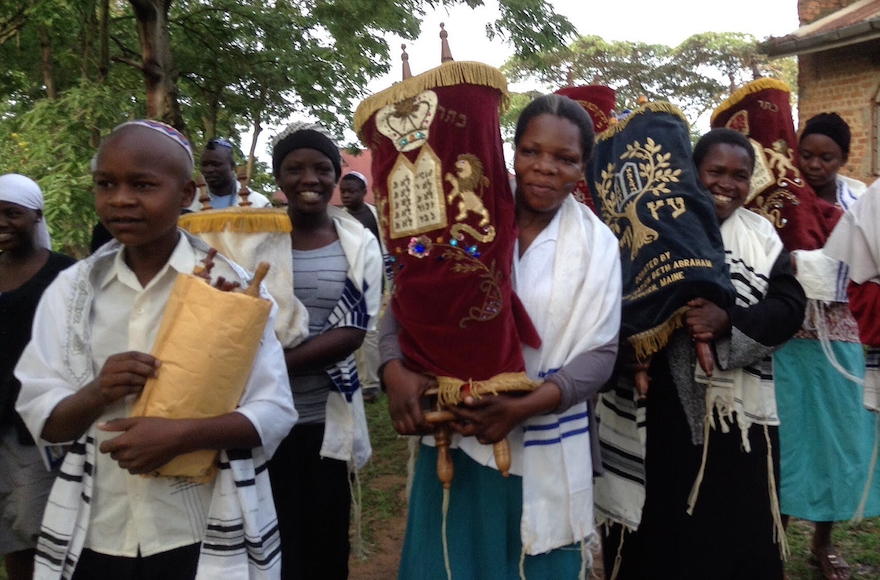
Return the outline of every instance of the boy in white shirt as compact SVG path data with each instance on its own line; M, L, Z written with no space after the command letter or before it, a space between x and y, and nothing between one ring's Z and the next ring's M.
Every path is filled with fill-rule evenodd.
M210 248L176 227L180 211L191 203L195 192L192 152L185 138L171 127L151 121L136 121L118 126L99 147L94 173L96 210L115 240L59 277L46 291L35 316L33 336L15 371L23 386L16 407L38 444L50 453L55 446L72 443L50 497L37 550L35 578L109 579L277 578L279 571L277 526L264 464L297 419L281 347L273 332L274 307L239 407L234 412L207 419L170 420L153 417L129 418L134 399L162 363L149 354L177 273L191 273ZM220 450L220 472L213 482L201 485L173 478L144 478L178 455L202 449ZM217 255L213 275L246 286L248 274L239 267Z

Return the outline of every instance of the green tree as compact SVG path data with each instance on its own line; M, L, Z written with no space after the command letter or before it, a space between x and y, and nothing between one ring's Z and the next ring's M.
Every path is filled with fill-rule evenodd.
M0 112L0 172L17 171L35 178L42 185L57 246L81 254L95 218L92 208L88 164L102 135L124 120L146 116L161 119L185 131L197 152L208 138L221 135L237 142L244 127L256 137L266 123L278 123L294 113L316 116L338 133L349 125L354 103L362 97L368 82L389 69L389 48L383 37L391 33L410 39L417 38L425 9L460 4L477 7L483 0L246 0L5 0L0 6ZM554 13L546 0L500 0L500 19L487 27L487 34L511 43L524 63L562 44L574 31L569 22ZM270 189L268 175L253 175L256 189ZM243 152L253 168L254 150Z
M0 123L4 136L0 141L0 173L15 172L30 176L40 183L45 199L45 214L56 248L75 256L82 256L88 248L92 227L97 221L92 197L90 163L96 147L92 140L94 127L111 126L124 118L132 109L131 97L112 84L98 84L83 80L81 85L63 92L55 99L42 99L22 115L7 116L9 104L0 105Z
M650 100L666 100L678 105L690 119L695 119L718 105L735 89L758 76L770 76L779 78L796 88L796 64L791 58L771 61L757 52L757 39L748 34L707 32L691 36L676 47L627 41L606 41L596 36L581 36L566 48L544 52L539 60L526 60L515 56L502 67L511 79L519 81L531 80L540 82L550 90L565 86L571 81L575 84L602 84L616 89L618 110L634 107L639 96L644 95Z

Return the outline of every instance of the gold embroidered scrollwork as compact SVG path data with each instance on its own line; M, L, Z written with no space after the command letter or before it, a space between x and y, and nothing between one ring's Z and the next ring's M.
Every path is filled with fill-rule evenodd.
M801 188L804 184L801 174L795 163L794 156L794 152L784 140L781 139L774 142L771 148L764 148L764 152L766 156L769 168L777 175L777 186L784 187L790 185Z
M778 189L766 195L759 195L755 198L753 207L749 209L769 220L777 229L781 229L786 225L786 221L781 215L781 210L787 202L796 205L799 203L797 197L789 191L782 189Z
M452 267L453 272L460 273L480 273L480 289L484 294L483 303L479 306L472 306L469 310L469 315L459 321L459 326L465 329L469 321L480 322L485 322L496 318L500 312L503 304L502 294L494 261L488 266L470 255L464 250L455 246L448 246L444 244L445 250L442 258L455 262Z

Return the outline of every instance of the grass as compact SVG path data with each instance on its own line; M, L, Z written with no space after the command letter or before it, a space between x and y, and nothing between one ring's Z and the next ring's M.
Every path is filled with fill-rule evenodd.
M869 518L857 524L842 523L835 525L832 536L834 543L842 557L851 565L852 579L867 580L880 580L880 518ZM787 535L791 552L786 568L789 580L819 580L823 577L818 568L812 562L810 546L814 526L808 522L792 519L789 525Z
M387 406L387 397L381 396L376 402L366 404L366 412L373 452L371 459L359 473L362 496L362 530L364 543L368 553L374 549L375 531L386 527L389 521L400 519L405 511L406 464L409 456L406 438L399 436L393 429Z

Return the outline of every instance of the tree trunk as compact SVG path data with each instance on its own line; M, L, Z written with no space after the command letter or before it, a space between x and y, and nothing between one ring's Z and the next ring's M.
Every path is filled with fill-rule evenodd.
M40 25L38 29L41 48L41 66L43 74L43 80L47 98L52 99L58 98L54 78L54 66L52 58L51 42L46 26Z
M178 89L177 84L178 72L174 65L168 25L168 16L171 0L128 0L133 8L137 22L142 58L142 72L144 76L146 89L147 113L148 118L157 119L169 124L181 131L186 130L178 100Z
M99 52L98 67L98 82L103 83L108 76L110 59L109 54L109 21L110 17L109 10L109 0L99 0L98 15Z
M202 120L204 131L203 137L205 142L216 137L216 126L215 119L208 115L204 115L206 116L202 116Z
M251 177L254 173L254 162L256 159L255 151L257 150L257 139L263 131L263 127L261 123L262 111L257 109L257 113L254 117L254 133L252 138L251 136L251 149L248 153L248 160L247 169L248 181L250 181ZM260 94L261 100L262 102L262 97L267 93L264 89Z
M220 89L212 90L210 93L206 92L206 95L210 95L208 102L206 104L206 113L202 116L202 120L204 128L204 138L206 142L216 137L216 127L219 108L220 93Z
M85 81L90 78L91 68L93 65L93 42L97 29L96 15L95 5L93 1L83 2L80 7L82 22L81 34L79 39L80 45L80 57L79 62L81 79Z

